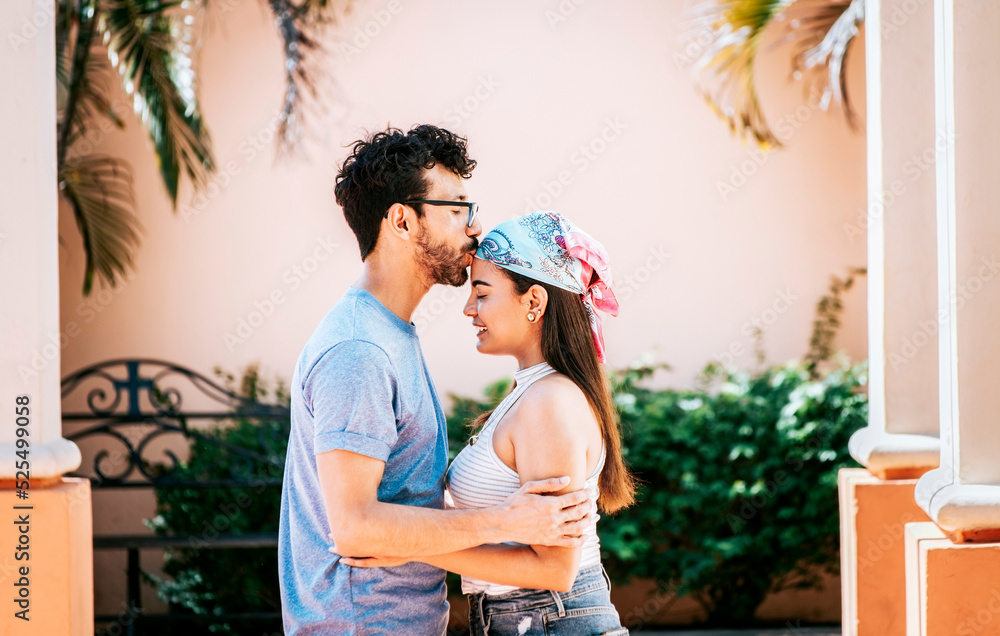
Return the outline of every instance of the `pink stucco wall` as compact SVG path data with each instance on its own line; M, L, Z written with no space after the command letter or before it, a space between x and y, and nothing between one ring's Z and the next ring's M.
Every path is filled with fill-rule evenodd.
M61 324L75 326L62 351L63 374L111 357L163 357L209 374L216 364L233 371L260 360L266 375L290 379L296 356L319 320L361 271L356 244L333 199L332 185L347 145L368 130L430 122L467 134L479 167L468 186L486 228L532 207L558 209L605 243L617 277L622 316L604 321L610 366L625 366L646 353L675 369L656 378L662 384L687 385L707 361L729 351L736 366L754 365L749 324L764 324L767 360L779 363L806 353L816 300L827 290L830 276L865 264L865 142L839 116L803 106L803 87L789 82L788 48L769 49L761 58L759 73L764 108L788 149L762 156L732 137L692 88L678 19L683 2L525 1L492 3L451 0L359 0L330 38L324 67L335 82L302 158L275 161L272 130L283 87L281 48L263 3L252 0L221 0L212 6L201 42L201 98L220 169L205 199L197 199L185 183L177 213L171 212L145 132L130 118L126 130L99 134L94 149L128 159L135 171L138 214L146 232L134 276L119 289L81 297L83 259L73 215L61 210ZM513 361L478 356L469 320L460 313L467 291L437 288L414 315L438 390L470 395L513 369ZM850 292L839 344L854 360L866 358L864 280ZM107 513L94 516L97 533L143 531L119 513L123 507L94 499ZM859 111L864 113L863 42L849 58L851 87ZM110 557L96 564L98 581L117 576L123 564ZM99 611L113 610L118 578L110 591L97 590ZM266 314L250 332L237 330L256 310ZM234 343L226 334L249 336Z
M582 3L556 23L559 3L358 2L330 40L326 68L337 83L325 111L311 120L317 133L303 158L275 161L270 131L282 92L280 47L262 4L248 0L231 0L213 5L201 50L202 103L221 170L205 202L183 187L178 214L171 213L145 133L131 120L125 132L102 134L96 149L128 158L135 170L139 217L146 230L134 278L117 291L80 298L82 256L72 216L62 210L61 321L81 326L63 350L63 372L112 356L164 357L206 371L219 364L234 370L257 359L272 373L289 378L296 355L320 318L361 271L357 246L331 195L336 168L362 130L432 121L466 134L480 165L469 185L487 228L534 205L560 210L607 244L617 276L622 316L605 320L610 365L625 365L647 352L675 367L663 382L686 384L706 361L732 348L738 366L753 364L747 325L756 319L767 324L765 343L769 360L779 362L805 353L816 301L833 275L864 263L864 137L850 132L840 117L802 107L802 86L787 82L788 49L766 53L760 68L764 107L788 149L761 157L732 137L691 88L678 18L682 3ZM460 312L466 290L434 289L414 316L439 389L469 394L511 370L511 361L478 356L469 322ZM864 284L850 291L841 344L853 358L865 357ZM282 301L242 343L225 340L277 293ZM863 63L860 47L849 60L854 97L863 105Z

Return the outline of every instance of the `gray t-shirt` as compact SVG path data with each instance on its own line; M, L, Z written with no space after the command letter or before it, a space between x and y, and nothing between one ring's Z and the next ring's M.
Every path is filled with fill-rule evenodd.
M291 383L291 427L282 487L279 538L279 575L284 629L287 636L319 634L423 634L439 636L446 631L448 612L444 570L414 562L394 568L351 568L330 552L329 526L319 484L315 455L339 448L384 461L385 470L377 492L378 501L443 509L444 476L447 466L447 433L445 417L424 360L415 327L389 311L371 293L351 287L323 319L300 354Z

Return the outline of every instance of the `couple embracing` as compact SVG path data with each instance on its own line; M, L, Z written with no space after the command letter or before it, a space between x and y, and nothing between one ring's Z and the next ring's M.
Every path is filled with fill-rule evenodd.
M534 212L501 223L483 237L477 204L469 201L463 184L477 164L468 155L465 139L439 127L422 125L405 132L392 128L355 143L337 178L335 197L359 243L364 273L323 318L298 358L291 384L291 429L283 481L279 537L279 571L284 629L288 636L359 634L443 635L448 625L445 570L461 574L473 634L558 634L618 636L627 632L610 600L610 583L600 561L596 511L612 513L634 502L634 481L623 461L615 412L603 370L604 347L598 310L617 314L607 256L602 245L557 212ZM433 285L463 286L471 277L471 294L463 310L475 327L479 353L514 357L517 363L514 388L494 410L477 420L475 433L449 467L446 420L410 316Z

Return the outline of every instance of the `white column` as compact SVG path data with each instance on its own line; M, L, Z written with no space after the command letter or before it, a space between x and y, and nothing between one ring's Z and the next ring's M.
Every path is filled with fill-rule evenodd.
M907 0L867 0L865 29L867 100L869 412L868 426L852 435L849 446L852 456L878 477L914 476L938 465L937 336L939 329L936 300L934 159L935 155L933 88L933 10L930 3Z
M0 124L3 146L0 155L0 351L0 477L8 486L15 475L15 430L15 397L29 397L29 460L32 485L51 480L79 466L81 459L77 446L61 437L58 253L56 151L55 21L53 0L4 0L0 7L0 62L5 86L0 97Z
M1000 7L993 3L958 0L935 0L935 79L936 123L937 135L952 142L938 147L937 170L938 268L938 301L943 325L940 342L940 403L942 447L940 468L923 476L917 484L916 501L941 528L967 537L1000 529L1000 313L1000 167L995 154L1000 144L1000 129L995 108L1000 101L1000 60L993 53L1000 28Z

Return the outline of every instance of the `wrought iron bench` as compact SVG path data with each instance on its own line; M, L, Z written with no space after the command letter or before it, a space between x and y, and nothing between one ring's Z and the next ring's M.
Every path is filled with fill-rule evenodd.
M147 359L116 359L89 366L62 379L63 406L86 401L83 410L63 410L64 437L81 445L85 460L80 470L70 475L90 479L94 492L116 489L192 488L281 487L281 479L248 479L256 467L283 467L284 454L266 456L216 438L189 424L193 422L217 423L236 418L284 423L278 432L287 439L289 415L287 407L264 404L242 397L201 374L169 362ZM145 632L138 626L179 621L220 622L241 619L280 620L280 612L220 615L148 614L142 611L139 551L177 547L192 547L191 536L123 535L94 536L94 550L124 550L127 554L127 607L130 619L123 621L121 615L95 615L96 625L117 621L128 635ZM161 445L172 438L176 442L183 440L185 449L194 439L223 448L235 461L230 478L207 480L180 479L175 473L180 463L177 454ZM277 532L221 535L198 538L199 549L277 547ZM200 403L189 409L184 408L185 398ZM159 444L159 457L152 457Z

